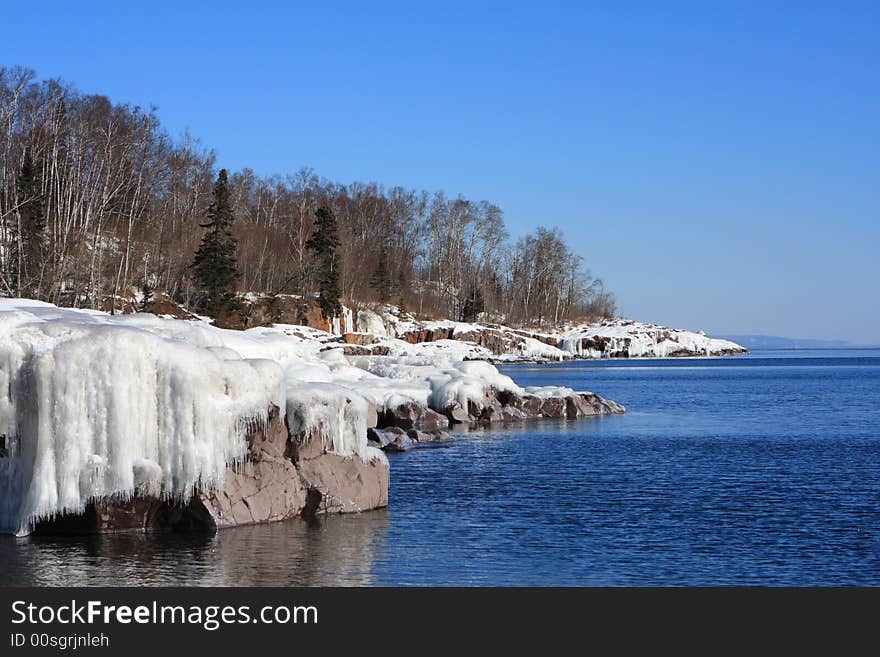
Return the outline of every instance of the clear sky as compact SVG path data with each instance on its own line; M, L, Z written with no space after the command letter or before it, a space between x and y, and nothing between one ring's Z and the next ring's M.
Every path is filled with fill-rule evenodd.
M235 169L247 166L262 174L291 172L307 165L324 177L343 182L370 180L492 201L501 206L514 236L539 225L558 225L591 267L618 296L628 317L710 332L759 333L880 343L880 2L527 2L239 2L93 2L16 3L3 12L0 63L33 67L41 77L61 77L87 92L104 93L116 101L158 106L162 123L175 136L187 129L217 151L220 165Z

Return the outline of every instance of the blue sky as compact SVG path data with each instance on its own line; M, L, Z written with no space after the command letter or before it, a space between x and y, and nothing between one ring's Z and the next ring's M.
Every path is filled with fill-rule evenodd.
M103 93L118 101L158 106L161 121L174 136L187 129L217 151L220 165L270 174L312 167L319 175L339 181L370 180L493 201L501 206L514 236L539 225L560 225L576 250L619 297L626 316L710 332L759 333L880 343L880 21L880 3L680 2L480 3L374 2L127 3L96 1L88 3L19 3L3 15L0 63L32 66L43 77L62 77L87 92Z

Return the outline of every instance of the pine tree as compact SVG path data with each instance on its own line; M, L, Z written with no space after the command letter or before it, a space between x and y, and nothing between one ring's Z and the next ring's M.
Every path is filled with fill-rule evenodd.
M237 307L234 285L239 276L236 259L236 241L230 230L234 217L228 186L227 173L224 168L219 174L213 190L213 200L207 212L208 222L199 226L208 229L196 253L192 266L196 281L202 292L198 308L212 317L222 319Z
M477 320L480 314L484 312L485 308L484 298L482 292L479 287L471 284L461 312L461 321L468 322L472 322Z
M307 242L307 246L317 258L319 291L318 303L325 319L330 320L341 315L342 309L339 299L341 293L339 283L339 276L336 264L336 250L339 245L337 221L334 214L328 206L322 206L316 213L315 231Z
M40 280L46 255L45 250L45 236L46 226L42 195L37 170L29 151L27 151L17 180L17 193L20 200L18 235L15 236L13 254L13 266L16 277L17 293L22 294L27 290L39 297Z
M371 279L371 285L377 293L378 300L382 303L386 303L390 300L392 293L392 283L387 263L387 252L384 248L381 253L375 270Z

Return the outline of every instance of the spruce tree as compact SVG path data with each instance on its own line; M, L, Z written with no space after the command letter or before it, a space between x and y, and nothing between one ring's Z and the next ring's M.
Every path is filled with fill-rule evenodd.
M136 305L137 312L143 313L148 312L154 297L155 289L147 279L145 279L141 282L140 287L142 297L141 301Z
M25 289L39 297L39 284L45 258L45 239L46 225L42 195L36 166L29 151L27 151L17 180L17 194L19 199L20 234L16 237L13 253L14 270L16 275L17 294L23 294Z
M339 244L337 221L334 214L328 206L323 206L316 211L315 231L307 242L307 246L315 255L317 262L319 290L318 302L324 317L328 321L341 315L342 309L339 299L341 293L339 283L339 276L336 264L336 250Z
M480 314L484 312L485 308L484 298L481 289L476 285L471 285L461 311L461 321L468 322L472 322L477 320Z
M371 285L377 293L378 300L382 303L386 303L390 300L392 293L392 283L387 263L387 250L383 248L382 253L380 254L376 268L371 279Z
M224 168L219 174L213 190L213 200L207 212L208 222L199 226L208 229L197 251L192 266L196 281L202 293L198 303L200 310L215 318L222 319L237 307L234 291L234 285L239 275L236 259L236 241L230 230L234 217L228 186L227 173Z

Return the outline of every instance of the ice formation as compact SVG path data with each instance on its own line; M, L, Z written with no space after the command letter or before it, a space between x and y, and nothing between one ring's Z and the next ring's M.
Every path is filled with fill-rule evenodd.
M0 299L0 431L7 453L0 458L0 531L26 533L37 520L61 513L82 511L90 499L107 496L126 499L145 486L164 497L183 497L221 483L227 466L245 458L247 424L264 422L272 404L282 409L291 432L318 431L328 452L370 460L385 457L366 443L368 407L391 408L410 400L442 411L452 403L482 405L486 387L521 391L490 363L465 359L488 357L488 350L456 339L417 345L388 337L389 357L346 357L330 335L307 327L277 326L240 331L221 330L204 322L166 319L144 314L113 316L96 311L59 308L49 304L17 299ZM367 325L378 320L358 314ZM351 314L343 320L351 326Z
M243 458L246 424L263 422L271 404L283 404L282 368L272 360L243 358L195 323L189 343L180 339L178 321L142 316L112 318L94 313L59 309L47 304L0 302L0 434L5 437L7 455L0 469L3 503L0 512L0 531L26 532L34 520L69 511L80 511L92 496L130 496L147 475L159 475L164 496L185 496L195 488L209 486L223 476L226 466Z

